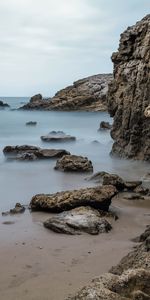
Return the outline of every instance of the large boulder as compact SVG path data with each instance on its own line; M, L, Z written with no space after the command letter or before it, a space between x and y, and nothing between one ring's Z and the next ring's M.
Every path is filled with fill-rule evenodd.
M118 156L150 161L150 115L149 111L150 105L150 30L150 14L144 18L133 26L128 28L121 36L118 52L112 54L112 59L114 66L114 79L109 86L108 97L108 107L110 114L114 119L113 127L111 131L111 135L114 140L112 151L112 153Z
M39 194L34 196L31 200L30 205L32 210L44 210L54 212L60 212L73 209L74 208L82 206L89 206L98 209L106 211L108 211L109 207L110 206L112 197L117 193L116 188L113 186L109 185L107 186L106 186L91 188L82 189L70 191L66 191L60 192L53 194Z
M80 234L83 232L94 235L107 232L112 228L110 224L106 219L101 217L101 214L97 210L90 207L78 207L67 212L63 212L54 216L50 217L47 221L44 222L44 226L49 229L50 229L55 232L59 233L72 234L70 235Z
M64 155L63 157L58 160L57 160L55 168L56 170L60 170L66 172L70 171L77 172L92 172L93 170L92 162L86 157L79 156L75 155Z
M57 110L68 111L75 110L98 111L103 111L107 110L107 97L108 85L112 79L112 74L100 74L92 76L74 82L72 86L69 86L57 92L53 98L43 99L41 95L37 95L31 98L29 103L25 104L21 109L30 109Z
M63 149L43 149L39 147L27 145L24 145L20 146L7 146L3 149L3 153L9 158L20 160L30 160L43 159L58 158L63 156L64 155L69 155L71 154L67 151Z
M71 142L76 140L76 137L66 134L62 131L51 131L50 133L44 136L41 136L41 140L47 142Z

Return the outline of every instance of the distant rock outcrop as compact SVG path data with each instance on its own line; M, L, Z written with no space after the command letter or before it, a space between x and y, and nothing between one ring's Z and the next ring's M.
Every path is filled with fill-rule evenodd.
M8 104L3 102L3 101L0 100L0 108L10 107L9 106Z
M108 85L112 79L112 74L99 74L82 79L74 82L72 86L69 86L57 92L53 98L45 99L42 98L41 94L33 96L30 100L30 102L24 105L21 109L28 109L51 110L74 111L78 110L93 111L107 111L107 99Z
M112 59L114 66L114 79L109 86L108 97L108 107L110 114L114 119L113 127L111 133L112 137L115 141L111 152L121 157L125 157L150 161L150 14L144 18L133 26L128 28L121 36L118 52L112 54Z

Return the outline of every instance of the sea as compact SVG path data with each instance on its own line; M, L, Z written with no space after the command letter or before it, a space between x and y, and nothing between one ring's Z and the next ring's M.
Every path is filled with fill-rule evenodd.
M110 153L113 142L109 130L102 131L98 131L101 120L102 121L114 122L107 112L68 112L46 111L29 111L19 110L17 109L30 100L26 97L1 97L0 99L8 103L11 107L0 110L0 212L8 210L14 206L17 201L28 206L31 199L35 194L42 193L54 193L59 191L76 189L81 187L94 186L93 182L87 180L88 174L82 174L66 173L54 170L56 159L51 160L29 161L31 162L24 161L8 160L3 153L3 147L10 145L32 145L39 146L43 148L64 149L68 150L73 154L85 156L89 158L92 162L94 167L94 173L101 171L105 171L117 174L128 180L132 180L143 179L145 175L149 170L149 164L144 162L120 159L111 156ZM52 130L65 132L76 137L76 142L64 143L47 143L41 141L40 136L48 134ZM37 126L26 126L27 121L37 121Z

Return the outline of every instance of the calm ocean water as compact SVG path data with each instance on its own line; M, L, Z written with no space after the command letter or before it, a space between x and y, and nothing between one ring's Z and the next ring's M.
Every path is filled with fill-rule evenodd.
M28 162L7 161L2 152L3 148L7 145L22 145L24 144L35 145L46 148L66 149L72 153L85 156L92 160L94 167L94 172L103 170L119 174L125 178L132 179L138 179L143 177L148 171L149 167L148 163L123 160L116 159L109 156L112 144L112 140L110 136L109 132L98 132L99 124L102 120L112 122L112 120L106 112L53 112L27 111L12 110L22 106L29 98L0 98L11 105L11 109L0 110L0 197L0 211L10 209L17 202L28 204L32 196L38 193L50 193L68 189L72 189L90 185L93 185L85 180L86 175L74 174L65 174L61 172L53 170L56 160ZM44 143L40 140L40 136L46 134L53 130L62 130L66 133L76 136L77 140L75 143L66 143L56 144ZM37 121L37 126L33 127L27 126L24 124L29 121ZM100 143L92 143L95 139Z

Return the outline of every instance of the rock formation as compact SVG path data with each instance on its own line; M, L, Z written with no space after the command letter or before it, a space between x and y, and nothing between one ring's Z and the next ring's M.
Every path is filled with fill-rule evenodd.
M69 155L71 154L67 151L63 149L41 149L40 147L25 145L21 145L23 146L7 146L3 149L3 153L9 158L20 160L32 160L43 159L58 158L62 157L64 155Z
M63 157L58 160L57 160L55 168L56 170L60 170L66 172L72 171L75 172L93 172L93 166L91 161L86 157L79 156L75 155L64 155Z
M73 209L74 208L82 206L89 206L93 208L99 209L104 211L108 211L109 207L110 206L112 197L117 193L116 188L113 186L110 185L106 186L98 187L82 189L72 191L68 191L60 192L53 194L39 194L34 196L31 200L30 205L32 210L43 210L53 212L61 212Z
M10 107L9 106L8 104L3 102L3 101L0 100L0 108Z
M114 66L114 80L109 84L108 99L108 107L110 114L114 119L113 127L111 133L114 142L112 150L112 153L121 157L125 157L150 161L150 15L148 15L133 26L128 28L121 36L118 52L112 54L112 59Z
M92 280L90 284L84 287L75 294L75 296L69 297L65 300L128 300L130 299L135 300L149 300L150 298L150 244L150 225L144 233L137 239L142 243L136 247L133 251L123 258L120 262L116 267L111 268L110 272L100 276Z
M42 99L41 94L33 96L30 100L30 102L24 105L21 109L31 109L50 110L75 111L75 110L98 111L103 111L107 110L107 97L108 85L112 79L112 74L99 74L82 79L77 81L73 83L73 85L65 88L56 93L56 95L52 98L46 99Z
M41 140L47 142L68 142L75 141L76 139L76 137L66 134L62 131L53 131L44 136L41 136Z
M111 226L109 222L103 217L101 217L101 213L97 210L87 206L88 207L83 207L81 206L66 212L63 212L54 216L50 217L47 221L44 222L44 226L49 229L50 229L55 232L59 233L72 234L70 235L80 234L83 232L94 235L101 233L104 233L110 231L112 227Z

